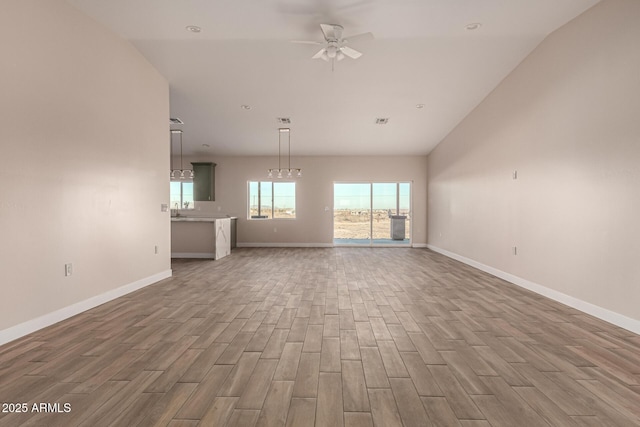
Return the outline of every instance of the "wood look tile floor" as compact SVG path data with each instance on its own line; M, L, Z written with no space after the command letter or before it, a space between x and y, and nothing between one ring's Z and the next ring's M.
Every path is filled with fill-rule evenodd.
M1 426L333 426L640 426L640 337L425 249L367 248L278 249L239 249L219 261L175 260L173 277L0 347L0 403L28 403L28 413L0 413ZM32 412L33 403L70 404L70 413Z

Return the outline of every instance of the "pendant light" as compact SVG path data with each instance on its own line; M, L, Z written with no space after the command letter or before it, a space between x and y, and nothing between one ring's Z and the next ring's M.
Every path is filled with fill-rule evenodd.
M291 153L290 128L279 128L279 142L278 165L277 169L273 168L268 170L268 177L273 178L274 176L279 179L285 178L289 179L294 178L298 178L302 176L302 172L300 168L291 168ZM285 134L287 138L288 152L288 161L287 168L282 168L282 158L281 151L282 140Z
M183 168L183 147L182 140L183 130L171 130L171 147L170 164L171 162L170 171L170 180L179 179L193 179L194 175L193 170ZM180 146L180 169L173 169L173 157L172 153L173 149L173 134L179 134Z

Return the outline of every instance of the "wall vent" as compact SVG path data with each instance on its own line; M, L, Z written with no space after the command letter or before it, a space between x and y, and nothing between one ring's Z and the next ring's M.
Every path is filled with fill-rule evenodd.
M170 118L170 123L173 124L184 124L184 122L179 118Z
M376 118L376 124L387 124L389 120L389 118Z
M281 117L277 118L278 123L283 124L289 124L291 123L291 119L287 117Z

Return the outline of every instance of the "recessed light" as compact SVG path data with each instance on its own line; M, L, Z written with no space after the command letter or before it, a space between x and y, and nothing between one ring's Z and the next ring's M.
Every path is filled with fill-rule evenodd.
M190 25L186 27L186 31L187 30L194 33L200 33L201 31L201 27L192 25Z
M425 106L425 104L417 104L416 107L418 109L423 109Z
M481 23L471 23L465 26L466 31L467 30L471 31L479 29L482 25Z
M241 109L246 110L251 110L251 106L249 105L241 105Z

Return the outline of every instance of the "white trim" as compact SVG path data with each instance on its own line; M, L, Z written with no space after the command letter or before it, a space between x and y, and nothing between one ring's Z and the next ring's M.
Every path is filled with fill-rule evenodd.
M328 248L333 247L333 243L238 243L237 247L257 248L258 247L269 247L280 248L278 247L287 248Z
M428 248L429 246L428 244L424 243L413 243L411 246L414 248Z
M612 311L541 285L489 266L457 254L429 244L426 246L432 250L446 256L471 266L526 289L571 307L625 329L640 335L640 321Z
M172 270L169 269L106 292L39 317L0 331L0 345L2 345L44 328L115 299L172 276Z
M172 252L171 254L171 258L184 258L205 259L215 259L215 253L205 253L185 252Z

